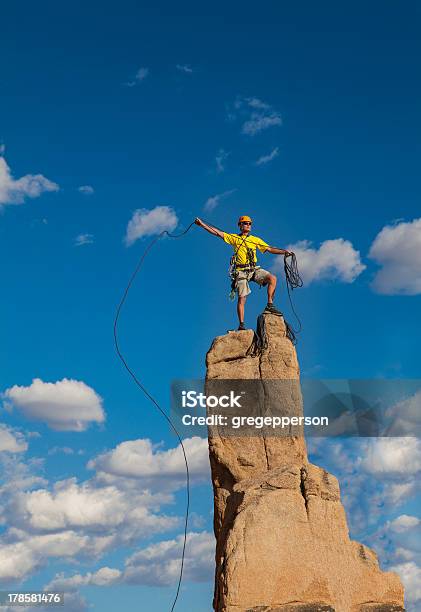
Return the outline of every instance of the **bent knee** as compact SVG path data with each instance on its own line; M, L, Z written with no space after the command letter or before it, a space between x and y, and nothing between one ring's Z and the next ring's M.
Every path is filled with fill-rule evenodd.
M271 284L276 284L277 282L277 277L274 275L270 273L267 278L270 285Z

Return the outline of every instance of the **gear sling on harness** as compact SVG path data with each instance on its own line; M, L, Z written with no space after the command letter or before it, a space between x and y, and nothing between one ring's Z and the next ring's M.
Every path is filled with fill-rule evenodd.
M242 245L243 246L246 239L243 239L242 243L239 246L235 252L230 259L229 274L230 279L231 277L231 284L229 296L230 301L233 301L235 298L235 294L237 289L238 281L238 270L249 271L255 271L256 267L256 263L254 260L254 256L253 249L246 246L246 250L247 254L246 256L247 260L247 264L239 264L237 261L237 254Z

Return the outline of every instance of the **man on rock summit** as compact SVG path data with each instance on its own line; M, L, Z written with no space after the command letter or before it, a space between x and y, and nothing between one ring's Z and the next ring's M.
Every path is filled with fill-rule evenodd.
M246 298L251 292L248 281L252 281L263 286L267 286L267 293L268 301L264 312L279 315L283 314L272 304L277 282L276 276L258 266L256 254L257 248L261 253L268 252L274 254L290 256L292 253L284 249L272 247L259 238L251 235L252 220L249 216L243 215L238 219L239 233L227 233L203 222L200 218L196 218L195 223L213 235L218 236L233 247L234 253L232 260L232 270L233 286L238 294L237 311L239 322L238 330L245 330L244 317L244 310Z

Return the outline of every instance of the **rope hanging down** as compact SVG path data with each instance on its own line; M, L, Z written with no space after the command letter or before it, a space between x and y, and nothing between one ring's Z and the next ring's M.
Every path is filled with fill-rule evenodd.
M179 238L183 236L190 230L194 223L193 221L186 230L179 234L171 234L165 230L152 240L143 252L124 292L117 309L114 324L114 340L116 351L125 368L136 384L166 420L174 432L180 444L183 454L186 470L186 508L183 543L180 571L175 597L172 604L171 612L174 611L180 591L183 573L189 513L190 499L190 479L188 463L184 445L180 435L169 416L165 412L154 398L140 381L131 369L121 351L118 336L118 323L121 311L131 287L147 255L155 244L165 235L171 238Z

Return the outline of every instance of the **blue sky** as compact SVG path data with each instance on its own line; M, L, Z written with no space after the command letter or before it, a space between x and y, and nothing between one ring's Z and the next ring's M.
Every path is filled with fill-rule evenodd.
M197 214L228 231L235 231L239 213L254 217L254 232L271 244L295 249L306 286L293 294L304 327L297 348L303 375L328 378L419 378L419 312L421 294L419 7L415 2L157 4L86 2L82 7L46 2L3 7L0 46L0 248L3 296L0 388L14 408L4 409L1 454L5 477L19 484L4 491L3 548L14 564L4 584L41 588L63 572L64 580L77 572L81 594L73 593L73 609L114 610L119 596L128 608L140 599L168 610L173 589L140 571L136 587L118 581L117 574L91 578L102 567L123 571L125 560L161 541L174 541L181 532L177 517L183 517L182 466L169 451L177 445L161 417L155 413L128 378L113 354L112 324L116 305L147 239L142 233L159 221L184 229ZM170 380L204 375L204 357L213 337L236 325L234 306L228 300L228 247L195 226L183 240L162 240L148 259L129 297L120 326L121 343L132 367L164 406L169 401ZM414 581L420 574L419 491L415 480L421 469L419 442L407 444L405 458L414 468L409 474L404 463L383 463L396 449L383 446L362 451L378 459L356 465L359 483L345 499L349 511L364 497L377 523L351 520L352 536L380 541L384 524L405 515L384 559L391 565L412 564L403 570ZM201 551L211 530L212 496L198 441L191 442L200 455L193 492L195 551ZM181 610L209 611L212 585L202 567L183 586ZM335 461L347 445L349 457L358 457L357 441L314 448L314 460L346 481L353 462ZM95 503L104 494L115 505L104 513L116 521L66 515L71 503ZM145 465L161 456L160 473L142 472L133 480L118 475L119 460L131 453ZM68 420L58 424L50 418L61 402L79 403L79 425ZM264 303L263 291L255 289L247 305L247 323L252 326ZM61 534L74 545L73 559L52 552L57 543L46 536ZM134 226L139 237L130 247L125 242L127 226L137 210ZM149 490L153 500L139 500L133 482ZM384 487L408 484L388 502ZM292 318L282 285L276 302ZM165 560L155 548L157 575L165 575ZM97 535L124 534L101 548ZM260 256L263 267L280 268L274 256ZM371 499L364 489L370 477L379 487ZM417 545L403 544L403 522ZM47 408L41 415L34 399L37 389ZM32 551L32 562L22 567L22 549ZM143 532L134 508L145 508ZM47 514L49 525L39 523L39 515ZM406 548L406 557L396 555L396 548ZM139 555L128 566L139 567Z

